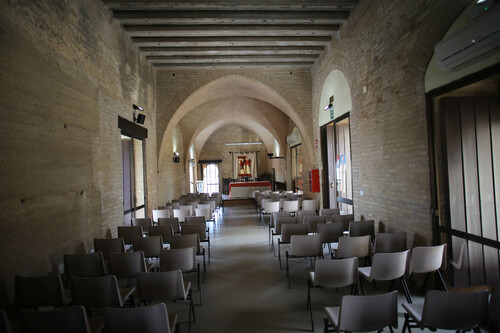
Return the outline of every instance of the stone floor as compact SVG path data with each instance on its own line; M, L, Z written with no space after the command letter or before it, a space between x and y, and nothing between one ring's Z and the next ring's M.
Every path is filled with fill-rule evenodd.
M203 307L195 306L196 322L191 325L191 332L311 332L311 324L309 312L306 308L307 287L306 280L311 267L308 260L296 259L291 263L291 289L289 289L284 267L280 269L278 258L273 255L268 243L268 227L260 225L259 217L252 203L241 204L230 206L226 205L224 213L218 216L216 229L211 231L211 263L207 268L206 282L203 286ZM312 292L315 332L323 332L324 307L339 305L342 295L349 294L350 289L340 290L338 292L316 289ZM181 322L185 321L186 307L180 308L180 303L168 307L170 311L178 310ZM403 324L403 309L400 304L399 314L400 319L399 332ZM417 293L413 295L415 303L423 300ZM187 332L187 324L181 324L181 332ZM400 289L399 302L401 304L405 299ZM376 292L370 286L366 286L368 294ZM198 296L195 292L194 299L198 303ZM387 288L383 284L380 288Z

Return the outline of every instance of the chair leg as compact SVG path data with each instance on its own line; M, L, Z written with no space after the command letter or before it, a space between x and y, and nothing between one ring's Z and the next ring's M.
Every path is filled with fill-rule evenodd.
M286 253L286 275L288 279L288 285L290 290L291 288L290 276L289 271L289 262L288 257L289 259L288 252L287 250Z
M366 293L363 285L363 281L361 276L359 276L359 285L363 296L366 296Z
M441 272L439 268L436 272L437 272L438 276L443 287L445 291L449 291L448 290L447 288Z
M200 266L198 262L197 267L197 281L199 296L200 302L200 306L202 306L202 290L200 274Z
M407 313L404 314L405 318L404 324L403 326L402 333L405 333L406 329L407 328L408 328L408 332L411 333L411 331L409 323L409 314Z
M307 308L308 308L310 312L311 324L311 331L314 332L314 326L312 309L311 296L311 288L313 287L312 283L310 279L308 279L307 282L308 289L307 302Z
M279 239L278 242L278 257L280 268L281 270L282 268L281 257L280 250L281 246L280 245L281 243Z
M407 300L407 302L411 304L412 302L412 300L408 286L404 277L403 275L400 279L401 284Z

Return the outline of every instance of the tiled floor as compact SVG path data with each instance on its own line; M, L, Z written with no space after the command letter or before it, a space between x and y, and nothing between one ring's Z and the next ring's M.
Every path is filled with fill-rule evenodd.
M306 305L308 272L311 268L308 260L296 259L291 263L291 276L292 288L289 290L284 267L280 269L278 260L270 249L268 239L268 226L260 226L260 219L252 203L226 206L224 214L219 215L215 234L211 234L211 261L203 288L203 307L196 306L196 321L191 328L191 332L300 332L311 331L311 321ZM316 289L312 292L315 332L323 332L324 306L334 306L340 304L341 296L351 291L347 289L336 292ZM186 309L179 308L180 322L184 321ZM400 305L400 331L403 323L403 311ZM370 286L366 286L368 294L375 292ZM181 324L181 331L187 331L187 325ZM417 295L413 295L416 303L422 298ZM405 301L404 296L400 293L400 303ZM175 304L168 309L178 308L180 304ZM195 303L198 299L198 295L194 294ZM385 291L386 286L382 285Z

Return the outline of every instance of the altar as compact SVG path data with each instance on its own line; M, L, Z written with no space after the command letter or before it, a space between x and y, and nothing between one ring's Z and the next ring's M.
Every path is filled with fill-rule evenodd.
M252 197L252 191L260 191L271 190L272 186L270 181L256 181L252 182L231 182L229 185L229 199L243 198L247 199Z

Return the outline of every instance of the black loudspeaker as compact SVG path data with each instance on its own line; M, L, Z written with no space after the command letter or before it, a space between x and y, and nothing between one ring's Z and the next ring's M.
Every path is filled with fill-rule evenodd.
M174 164L175 163L179 163L180 161L180 157L178 156L174 156L173 159Z
M136 123L140 124L144 124L144 123L146 116L143 114L138 114L136 119Z

